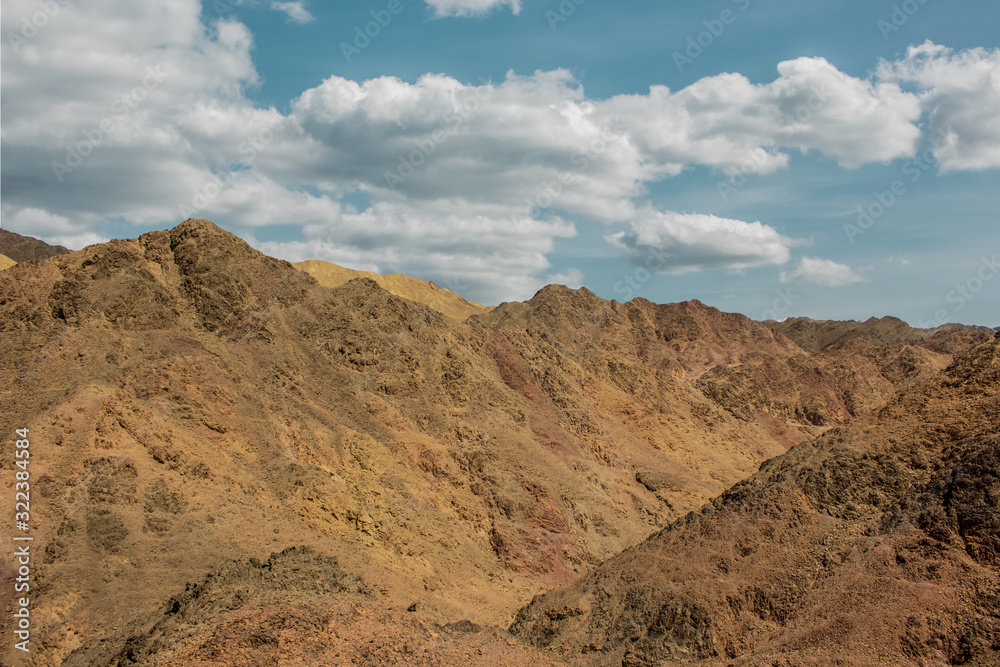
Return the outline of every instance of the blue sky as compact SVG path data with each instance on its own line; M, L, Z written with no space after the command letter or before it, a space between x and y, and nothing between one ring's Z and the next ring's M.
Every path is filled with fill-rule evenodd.
M796 2L756 0L678 3L508 0L388 0L344 3L243 1L10 0L2 5L0 193L4 228L74 247L172 226L189 216L208 218L270 254L294 261L313 257L360 269L405 273L436 282L484 303L526 299L547 282L586 286L606 299L670 302L693 298L759 319L798 316L847 320L894 314L920 327L953 321L1000 326L1000 8L996 2Z

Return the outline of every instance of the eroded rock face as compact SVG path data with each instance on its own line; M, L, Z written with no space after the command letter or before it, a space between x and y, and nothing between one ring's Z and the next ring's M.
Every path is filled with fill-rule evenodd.
M1000 339L979 345L943 373L901 395L877 414L852 422L763 465L760 472L643 543L611 559L578 582L537 598L519 612L510 632L537 646L546 647L573 664L654 665L681 659L726 664L915 664L926 661L954 664L995 664L1000 657L1000 618L997 549L1000 520Z

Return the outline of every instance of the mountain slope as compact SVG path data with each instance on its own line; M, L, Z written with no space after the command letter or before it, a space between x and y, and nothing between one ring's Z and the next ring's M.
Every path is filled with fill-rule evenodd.
M231 561L261 560L288 547L306 545L368 583L378 608L398 611L418 602L416 618L445 625L463 619L483 624L507 624L513 611L534 593L575 579L756 471L760 462L892 399L896 386L918 381L951 358L925 349L845 347L833 357L813 357L759 323L694 302L660 305L639 299L626 304L603 301L587 291L550 285L525 303L509 303L460 323L363 278L329 289L287 263L267 257L207 221L189 220L175 228L16 265L0 275L0 406L10 425L31 428L37 570L38 664L56 664L93 643L131 641L114 631L141 622L185 588Z
M926 332L912 328L899 318L889 316L880 318L872 317L863 322L847 321L818 320L802 317L787 319L779 322L773 321L765 322L769 327L784 334L793 340L801 347L810 352L818 352L822 349L858 338L863 338L877 344L887 344L904 342L911 343L919 341L926 337Z
M540 597L520 611L511 632L578 665L653 665L682 659L700 664L768 665L777 664L995 664L1000 657L1000 509L997 499L1000 471L1000 335L957 360L949 369L907 392L877 413L850 423L763 465L759 473L641 544L613 558L580 581Z
M889 316L880 318L872 317L863 322L849 321L815 320L808 318L790 318L780 322L774 321L764 322L768 327L787 336L806 351L815 353L830 348L843 346L852 341L860 339L877 346L904 343L914 344L941 352L954 352L956 343L963 348L965 338L990 331L985 327L974 327L952 324L930 329L920 329L912 328L899 318Z
M493 666L508 664L549 667L557 664L502 633L467 622L443 625L423 620L411 610L391 609L379 604L363 581L342 571L335 560L300 546L272 554L266 561L230 562L172 598L157 611L71 654L65 667L94 667L98 665L155 664L164 667L189 667L193 665L261 665L280 664L287 667L337 664L368 665L443 664Z
M70 251L62 246L54 246L37 239L0 229L0 254L1 254L18 263L30 260L41 260Z
M348 269L331 263L315 260L308 260L293 265L314 278L322 285L329 287L338 287L351 280L358 278L367 278L376 282L379 286L393 294L428 306L448 317L461 321L474 314L481 314L489 309L475 302L469 302L462 297L429 281L423 281L400 274L383 275L370 272Z

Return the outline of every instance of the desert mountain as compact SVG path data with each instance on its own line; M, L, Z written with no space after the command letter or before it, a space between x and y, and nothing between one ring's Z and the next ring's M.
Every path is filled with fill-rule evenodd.
M811 355L782 335L757 322L692 301L676 304L606 302L588 291L549 285L525 303L507 303L460 322L361 277L330 289L287 263L266 256L205 220L189 220L175 228L17 265L0 274L1 407L10 428L30 427L36 598L35 664L129 664L131 654L190 663L249 650L278 651L279 641L253 634L270 623L286 623L289 638L308 629L307 610L320 603L332 629L350 626L353 606L381 619L348 637L379 639L400 621L402 636L449 657L517 651L501 633L441 630L456 622L504 626L530 596L576 579L715 497L794 445L885 408L903 387L917 387L953 362L953 354L904 343L876 345L862 339ZM342 572L364 583L364 591L303 583L281 607L281 593L262 585L284 552L322 573ZM232 582L214 597L183 597L209 575ZM987 337L954 339L958 353ZM205 619L179 612L205 606ZM13 498L13 475L3 481Z
M5 255L0 254L0 270L5 270L15 265L18 262L16 262Z
M878 665L954 664L993 665L1000 663L1000 421L1000 334L959 359L944 372L901 394L885 407L765 463L757 474L635 547L610 560L578 582L538 598L519 612L511 632L576 665L653 665L683 662L711 665L790 665L813 664Z
M815 320L803 317L786 319L780 322L774 321L764 322L769 327L785 335L807 352L818 352L826 348L842 346L858 338L875 345L889 345L901 343L915 344L939 351L954 352L951 346L964 335L976 339L978 332L987 331L987 327L969 327L961 325L946 325L932 329L919 329L911 327L897 317L886 316L881 318L872 317L863 322L847 321Z
M30 260L41 260L70 251L66 247L60 246L54 246L37 239L0 229L0 253L16 263L24 262Z
M385 290L397 296L426 305L448 317L462 321L472 315L485 313L489 308L477 303L468 301L454 292L443 288L430 281L424 281L400 274L383 275L375 273L350 269L327 262L315 260L307 260L293 265L314 278L322 285L328 287L338 287L351 280L359 278L367 278L374 281Z

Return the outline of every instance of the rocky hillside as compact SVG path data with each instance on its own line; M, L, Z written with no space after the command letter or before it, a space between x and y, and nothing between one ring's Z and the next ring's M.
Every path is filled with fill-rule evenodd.
M18 263L30 260L41 260L70 251L66 247L60 246L53 246L37 239L0 229L0 253L13 262Z
M916 344L933 350L954 353L953 345L956 339L965 336L976 338L979 334L990 331L985 327L973 327L951 324L931 329L919 329L911 327L897 317L886 316L881 318L872 317L863 322L849 321L815 320L803 317L786 319L780 322L768 321L763 324L785 335L806 351L815 353L828 348L838 347L859 339L874 345L890 345L902 343ZM960 349L968 349L963 345Z
M293 265L314 278L322 285L329 287L338 287L353 279L366 278L373 280L382 288L397 296L426 305L448 317L462 321L472 315L485 313L489 308L477 303L468 301L462 297L429 281L424 281L400 274L383 275L370 272L350 269L327 262L315 260L308 260Z
M951 362L951 354L903 344L870 347L863 340L814 356L760 323L693 302L659 305L640 299L624 304L601 300L588 291L549 286L524 303L509 303L461 322L360 278L330 289L286 262L267 257L207 221L190 220L175 228L12 266L0 275L0 405L9 427L30 427L38 623L35 665L114 659L155 646L157 632L213 633L212 627L156 625L163 606L209 573L302 545L366 583L366 609L423 623L414 633L464 620L481 625L507 625L516 609L533 595L576 579L721 493L788 448L890 403L898 388L920 382ZM226 616L222 654L253 641L237 616ZM267 603L257 608L217 610L265 619ZM5 475L6 492L12 497L13 475ZM297 606L286 618L302 618Z
M884 408L765 463L757 474L635 547L611 559L582 580L538 598L520 611L510 631L574 665L654 665L681 662L711 665L798 665L803 664L896 665L937 664L996 665L1000 660L1000 430L1000 335L961 357L944 372L900 395Z
M343 572L335 560L303 547L293 547L271 555L266 561L230 562L198 583L192 583L155 612L121 628L73 653L63 665L76 666L154 664L164 667L190 667L194 665L282 665L288 667L345 664L370 667L405 664L552 667L557 664L499 631L464 621L442 625L419 618L417 603L405 610L381 606L361 579Z

